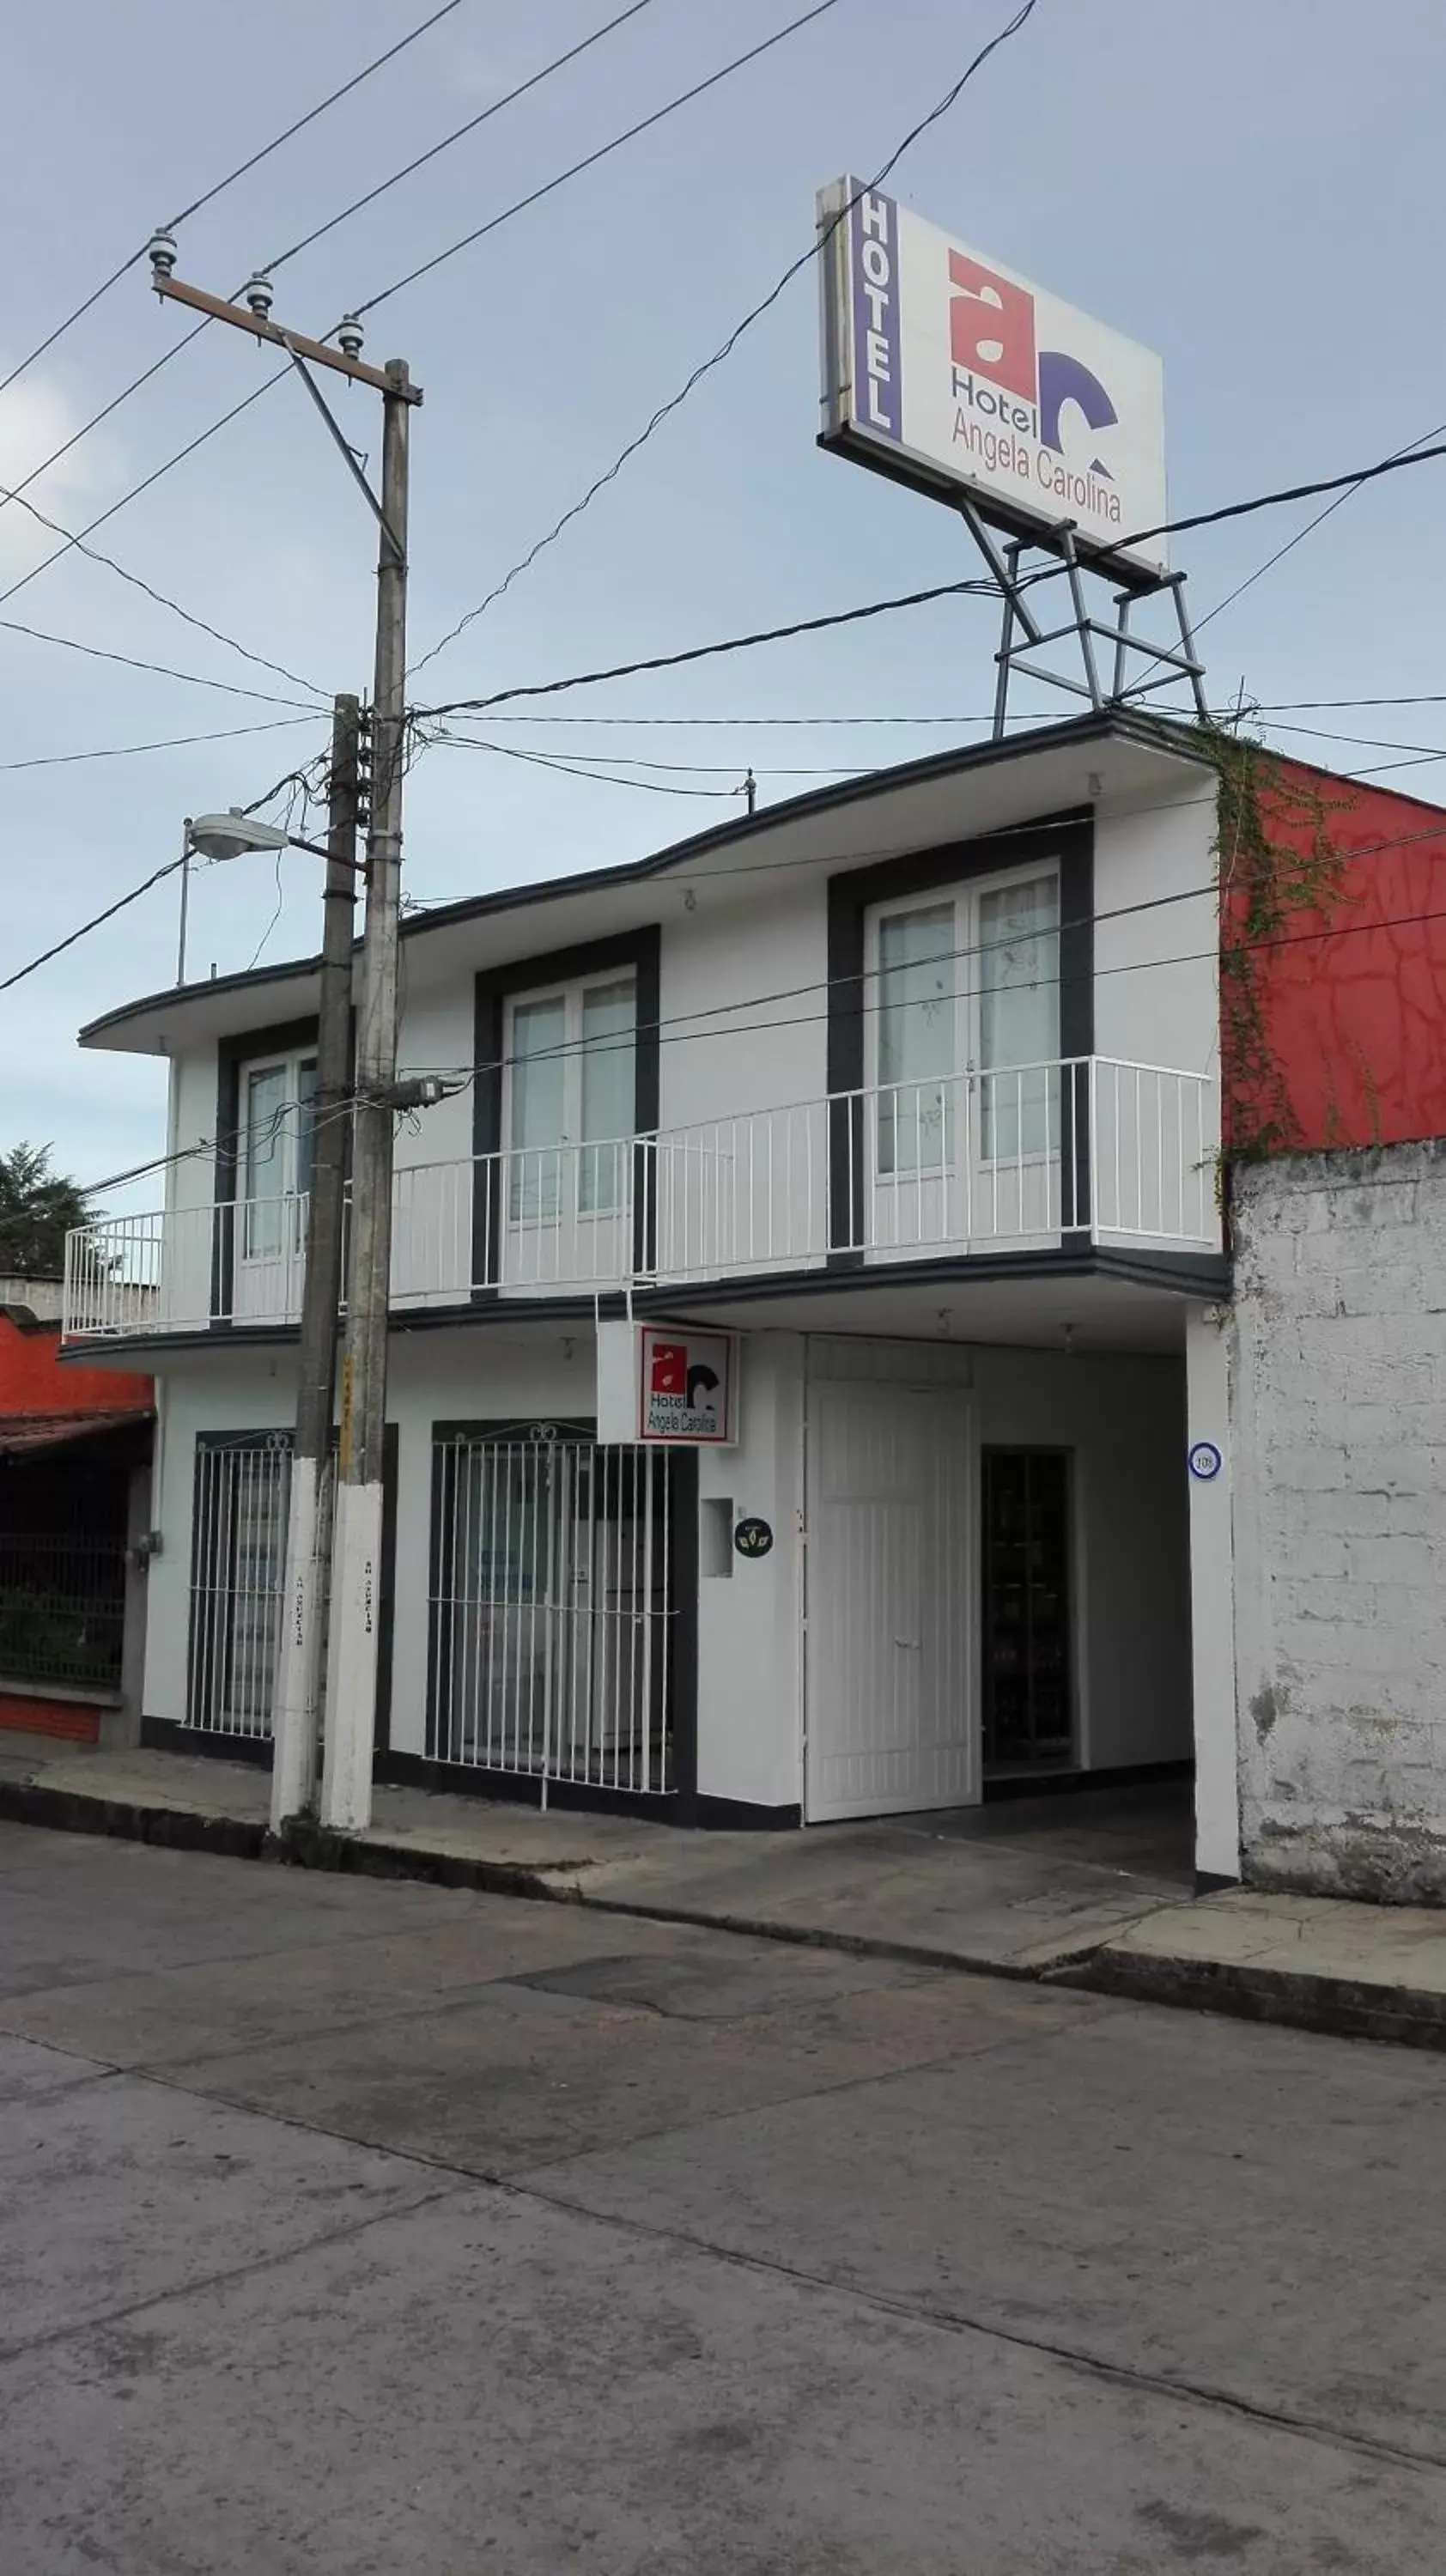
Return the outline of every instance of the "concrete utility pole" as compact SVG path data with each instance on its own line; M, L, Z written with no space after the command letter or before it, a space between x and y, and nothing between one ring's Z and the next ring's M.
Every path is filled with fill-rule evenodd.
M345 1831L359 1831L369 1823L376 1708L384 1501L387 1354L392 1218L393 1110L398 1034L398 951L404 766L409 402L407 367L395 360L386 366L373 723L373 776L362 981L356 1052L353 1202L333 1559L322 1822Z
M274 290L264 274L253 277L237 305L175 278L175 239L163 230L153 238L149 253L157 293L284 349L380 527L372 736L372 785L361 989L356 1048L352 1210L336 1500L332 1529L322 1820L343 1830L360 1831L369 1821L376 1706L382 1551L393 1130L396 1090L401 841L405 743L405 665L409 412L423 397L402 360L389 360L381 371L361 362L362 323L349 315L335 329L336 348L281 328L270 319ZM314 1530L325 1507L323 1466L330 1437L329 1378L324 1437L318 1428L323 1369L322 1282L312 1282L309 1263L293 1489L301 1510L288 1527L286 1636L279 1660L272 1826L301 1810L314 1779L317 1640L321 1607L316 1554L308 1597L306 1519ZM381 496L374 495L353 449L327 404L312 369L334 370L381 393L384 409ZM335 1335L335 1287L329 1289L330 1332ZM328 919L341 914L340 902L328 902ZM333 1131L318 1120L318 1144ZM336 837L329 856L341 867ZM299 1416L306 1409L305 1449Z
M360 767L361 710L356 696L339 695L334 703L319 1018L295 1435L292 1459L282 1617L273 1699L272 1831L314 1805L322 1687L322 1646L332 1525L331 1450L342 1273L351 1067L351 999Z

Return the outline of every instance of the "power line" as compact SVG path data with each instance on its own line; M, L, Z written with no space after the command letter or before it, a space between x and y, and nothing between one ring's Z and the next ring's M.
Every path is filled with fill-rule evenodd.
M171 738L0 762L0 773L134 756L249 736L312 723L312 717L298 715L249 725Z
M467 237L466 241L453 245L451 250L442 253L408 276L356 308L359 313L366 313L424 273L472 242L493 231L573 177L592 166L625 143L705 91L710 89L769 50L805 24L837 5L837 0L814 0L814 5L801 16L725 66L622 134L566 171L559 174L528 195L500 213ZM267 379L240 403L235 406L152 474L122 495L84 529L67 538L66 543L46 557L6 590L0 593L0 605L28 583L74 548L80 546L93 531L144 491L153 483L192 453L208 439L226 426L281 379L287 370L283 369ZM198 330L208 326L203 324L193 331L177 346L183 347L198 335ZM561 63L572 57L564 56L559 59L559 63L548 67L549 70L559 68ZM538 73L530 87L547 74ZM637 0L637 6L645 5L645 0ZM230 642L234 640L222 636L221 641ZM46 469L42 467L35 469L37 473ZM124 399L123 395L116 398L117 402ZM175 606L176 603L167 601L167 605ZM1029 5L1035 5L1035 0L1029 0ZM602 29L599 34L606 33L608 29ZM115 401L108 408L115 409ZM148 373L156 372L154 366ZM246 648L235 648L244 652ZM574 52L583 49L575 47ZM292 256L290 252L282 256ZM138 383L146 379L136 379ZM633 13L623 12L625 16ZM304 245L295 245L298 249ZM133 263L128 261L127 266Z
M653 656L547 683L517 686L487 696L454 701L416 711L419 715L435 717L464 712L483 712L523 697L538 697L654 670L677 667L708 658L864 620L956 595L998 595L994 582L968 579L934 586L861 606L665 655ZM1123 548L1155 538L1248 515L1319 492L1340 489L1446 455L1445 443L1393 456L1357 473L1262 494L1140 531L1118 541ZM1065 568L1059 564L1028 577L1030 585L1053 578Z
M315 689L320 699L320 687L267 657L254 652L237 641L101 551L87 544L83 537L68 530L15 490L3 497L20 500L21 507L46 528L67 540L60 553L73 547L91 560L100 564L199 631L228 647L246 660L304 689Z
M1366 468L1270 492L1132 532L1110 543L1113 551L1125 551L1152 540L1252 515L1262 510L1334 492L1347 496L1367 483L1416 464L1434 460L1446 454L1446 441L1398 450ZM1024 576L1018 586L1028 588L1060 578L1068 568L1062 561ZM1229 602L1222 602L1209 614L1214 615Z
M158 884L187 866L190 860L190 852L167 862L105 908L0 981L0 993L10 990L134 903ZM248 815L256 812L302 775L293 771L286 774L242 811ZM317 768L329 756L324 752L312 767Z
M858 200L855 196L839 213L822 239L817 239L788 265L768 293L746 313L713 354L696 366L676 393L656 409L644 427L541 538L516 562L500 582L412 667L420 670L484 614L615 478L708 374L726 361L747 331L777 302L793 279L809 266ZM867 186L871 190L879 187L922 134L950 111L964 89L990 55L1021 29L1036 4L1036 0L1025 0L1014 16L974 57L950 89L901 140Z
M1338 923L1231 944L1228 954L1268 950L1313 941L1421 925L1446 918L1446 906L1374 920ZM879 980L876 968L872 977L853 974L825 976L805 984L758 996L736 1005L711 1005L705 1010L661 1016L647 1027L680 1029L697 1020L716 1020L729 1010L766 1008L773 1003L829 990L836 984ZM166 864L116 902L0 983L0 991L7 990L118 913L184 864L179 858ZM1052 937L1088 924L1092 926L1221 893L1218 879L1204 884L1093 913L1055 926ZM1218 943L1213 949L1165 958L1123 960L1112 966L1092 966L1093 980L1116 974L1155 971L1188 963L1217 962L1222 952ZM817 1012L751 1023L734 1020L729 1029L694 1029L690 1034L699 1039L778 1028L819 1024L828 1014ZM1445 821L1418 832L1388 837L1352 853L1358 860L1431 840L1446 841ZM459 1088L481 1073L501 1070L505 1059L492 1064L418 1069L461 1078ZM192 1147L95 1187L97 1191L206 1148ZM983 942L948 952L955 959L984 954ZM1035 979L1043 985L1062 985L1078 977L1063 975ZM582 1041L570 1041L544 1053L562 1055L575 1051ZM255 803L266 803L291 780L285 777ZM1034 823L1005 829L1038 830ZM971 998L972 988L951 998Z
M588 713L491 715L490 726L505 724L623 728L713 729L871 727L943 727L992 723L992 711L962 712L941 714L855 713L812 715L747 714L743 715L601 715ZM1252 701L1246 711L1254 715L1299 711L1304 712L1446 704L1445 692L1397 696L1380 696L1292 702ZM1010 719L1018 723L1053 721L1053 716L1030 714ZM1234 706L1218 712L1234 715Z
M738 762L713 763L662 761L639 756L601 753L587 755L590 760L607 764L595 773L604 779L612 768L642 769L688 775L738 778ZM852 764L797 766L759 766L751 763L755 777L834 777L854 775ZM493 743L480 737L441 732L429 738L442 747L478 749L518 757L516 747ZM531 752L532 760L545 760L557 765L556 756ZM1412 746L1392 745L1398 749Z
M392 189L583 54L623 24L653 4L653 0L630 0L630 5L478 113L271 260L262 263L261 274L272 275L275 271Z
M483 238L522 211L536 203L755 60L837 4L837 0L814 0L814 5L792 21L549 180L355 308L363 316Z
M301 709L305 702L206 677L112 649L99 647L18 621L0 618L0 631L11 632L135 670L172 679L255 702ZM312 715L321 710L306 709Z
M1352 481L1300 529L1195 622L1194 631L1198 634L1203 627L1221 614L1308 537L1361 488L1360 482ZM1412 456L1413 452L1446 435L1446 423L1441 423L1393 454L1387 462L1394 465Z
M1134 959L1032 979L1039 988L1062 989L1072 984L1199 963L1217 963L1221 956L1271 951L1305 943L1446 921L1446 905L1370 921L1351 921L1269 935L1210 949L1157 958ZM725 1005L710 1009L665 1016L644 1025L650 1033L656 1029L664 1043L700 1042L781 1029L823 1025L828 1009L757 1021L734 1021L726 1028L690 1028L683 1023L720 1017ZM868 974L827 977L773 996L761 996L732 1008L756 1008L769 1002L830 990L834 984L878 982L879 969ZM1214 882L1205 887L1186 890L1084 918L1094 924L1220 891ZM505 1056L483 1065L417 1069L456 1077L460 1089L481 1075L507 1070L515 1059ZM529 1064L579 1052L590 1042L576 1038L528 1056ZM590 1051L601 1054L629 1046L632 1034L613 1043L591 1041ZM983 988L966 986L936 998L959 1001L976 998ZM983 955L982 945L951 951L937 962ZM886 1089L903 1090L933 1087L930 1081L881 1086ZM1061 923L1053 937L1085 923ZM864 1002L865 1012L878 1012L879 1002ZM1376 846L1385 849L1401 844L1386 842ZM727 1112L717 1121L692 1123L726 1123ZM849 1093L829 1096L847 1100ZM1438 837L1434 834L1404 838Z
M110 920L166 878L178 872L186 863L186 859L172 859L109 906L0 981L0 993L8 991L93 931Z
M439 717L466 712L482 712L523 697L543 696L653 670L676 667L723 654L870 619L893 611L960 595L990 596L995 586L981 579L962 579L839 612L834 612L671 654L655 656L547 683L516 686L484 697L449 702L415 711L422 717Z
M142 480L119 497L86 526L0 593L0 604L7 602L60 558L77 547L98 528L190 456L255 403L290 370L283 368L269 377Z
M401 53L459 6L461 0L446 0L432 14L197 197L172 220L172 231L204 208ZM0 381L0 396L40 357L44 354L146 255L147 244L141 244Z
M585 766L517 746L440 735L427 738L443 747L473 749L509 758L596 783L608 783L659 794L703 797L711 801L728 801L741 792L741 786L730 789L666 786L654 780L618 777L606 770Z

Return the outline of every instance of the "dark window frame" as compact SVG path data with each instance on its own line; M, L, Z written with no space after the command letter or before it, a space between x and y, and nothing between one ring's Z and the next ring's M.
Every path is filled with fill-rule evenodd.
M1059 1036L1061 1060L1093 1056L1095 1044L1094 955L1094 822L1092 810L1071 809L1029 827L910 852L830 875L827 891L827 1088L829 1099L830 1268L857 1268L863 1265L861 1191L868 1185L862 1099L866 1076L867 919L876 911L999 874L1027 874L1048 862L1058 865L1060 902L1059 959L1060 983ZM1064 1249L1077 1249L1089 1242L1090 1148L1087 1096L1074 1106L1077 1203L1064 1212L1076 1222L1063 1226Z
M655 1451L671 1484L670 1614L671 1788L663 1792L593 1792L586 1784L549 1780L549 1794L565 1803L609 1805L652 1815L690 1813L697 1796L698 1712L698 1451L681 1448ZM443 1660L450 1664L451 1648L442 1641L447 1618L441 1606L451 1593L455 1534L444 1527L444 1449L447 1441L499 1439L546 1418L562 1436L598 1445L595 1417L556 1414L434 1420L430 1428L431 1460L428 1565L429 1600L425 1716L426 1761L436 1763L436 1713L442 1704ZM539 1784L539 1775L493 1771L477 1765L475 1778L489 1784L489 1794L526 1795Z
M508 1002L603 974L631 971L636 989L634 1072L634 1266L644 1273L653 1267L656 1227L645 1140L656 1135L660 1113L660 1025L661 924L655 923L610 938L531 955L478 973L474 979L473 1188L473 1302L491 1304L500 1298L500 1287L478 1285L478 1277L498 1281L502 1193L489 1188L483 1159L503 1150L504 1035Z
M236 1208L244 1140L241 1095L241 1074L247 1064L316 1049L319 1031L319 1020L315 1014L221 1037L217 1045L217 1102L213 1197L214 1205L211 1275L211 1317L213 1330L228 1331L233 1328L236 1260Z
M374 1750L378 1755L389 1750L392 1701L396 1574L396 1535L399 1471L399 1426L389 1421L384 1429L382 1560L378 1605L377 1674ZM178 1731L181 1737L207 1738L209 1731L195 1728L189 1716L195 1697L195 1595L201 1568L201 1530L198 1503L201 1452L219 1449L259 1449L275 1445L284 1446L289 1457L294 1455L294 1424L197 1431L193 1444L190 1496L191 1517L186 1644L186 1721ZM270 1746L274 1736L233 1739ZM331 1444L335 1452L340 1433L334 1426ZM228 1736L218 1739L222 1749L234 1740Z

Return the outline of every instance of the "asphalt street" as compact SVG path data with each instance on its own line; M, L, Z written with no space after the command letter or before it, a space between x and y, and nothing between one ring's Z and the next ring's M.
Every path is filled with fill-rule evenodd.
M1446 2307L1442 2278L1446 2061L1436 2056L542 1903L328 1876L0 1825L0 2571L11 2576L801 2576L1393 2576L1446 2564Z

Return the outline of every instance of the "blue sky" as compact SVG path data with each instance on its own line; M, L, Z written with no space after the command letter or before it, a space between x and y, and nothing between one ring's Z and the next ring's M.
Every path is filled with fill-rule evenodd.
M1446 31L1433 0L1221 0L1047 0L892 178L903 202L1164 354L1172 508L1180 512L1366 462L1446 423L1439 309L1439 123ZM486 593L811 239L814 188L843 169L873 169L1009 14L1008 0L840 0L813 27L383 306L369 323L369 356L405 355L427 394L414 434L412 650L419 655ZM945 510L817 453L816 288L807 272L575 527L417 682L427 699L478 693L817 613L973 570L963 533ZM578 780L482 751L430 750L408 782L407 882L426 899L639 855L731 810L727 796L751 761L769 799L810 782L783 772L863 767L976 735L990 696L995 612L966 600L577 698L567 721L494 729L516 749L721 764L676 796ZM13 117L0 179L7 270L0 376L159 222L426 13L423 0L263 0L117 10L111 0L55 0L18 18L6 46ZM282 383L96 535L123 565L326 694L369 681L373 532L298 384ZM277 316L315 332L797 12L788 0L655 0L628 26L277 274ZM1440 463L1362 493L1207 628L1211 693L1270 701L1400 694L1446 686L1436 640L1446 555ZM440 27L182 230L180 272L220 293L613 13L606 0L465 0ZM313 722L182 750L5 772L5 963L19 963L175 853L185 812L252 799L325 742ZM86 1183L161 1149L164 1088L156 1065L76 1050L80 1022L174 974L175 890L166 886L5 998L0 1024L0 1142L43 1140ZM0 763L269 722L291 711L102 662L0 628ZM29 492L54 519L76 528L237 402L271 365L236 334L210 331ZM137 269L0 398L0 482L10 485L181 333ZM0 616L241 688L290 690L74 553L0 604ZM319 910L310 863L258 860L204 874L195 888L192 971L311 949ZM1198 618L1311 515L1302 506L1182 542ZM1446 744L1445 709L1302 717L1416 745ZM16 504L0 509L0 589L21 578L54 543ZM947 715L940 728L764 724L763 720ZM1294 748L1354 768L1393 754L1293 736ZM376 410L342 389L343 418L375 450ZM1396 781L1433 794L1429 764Z

